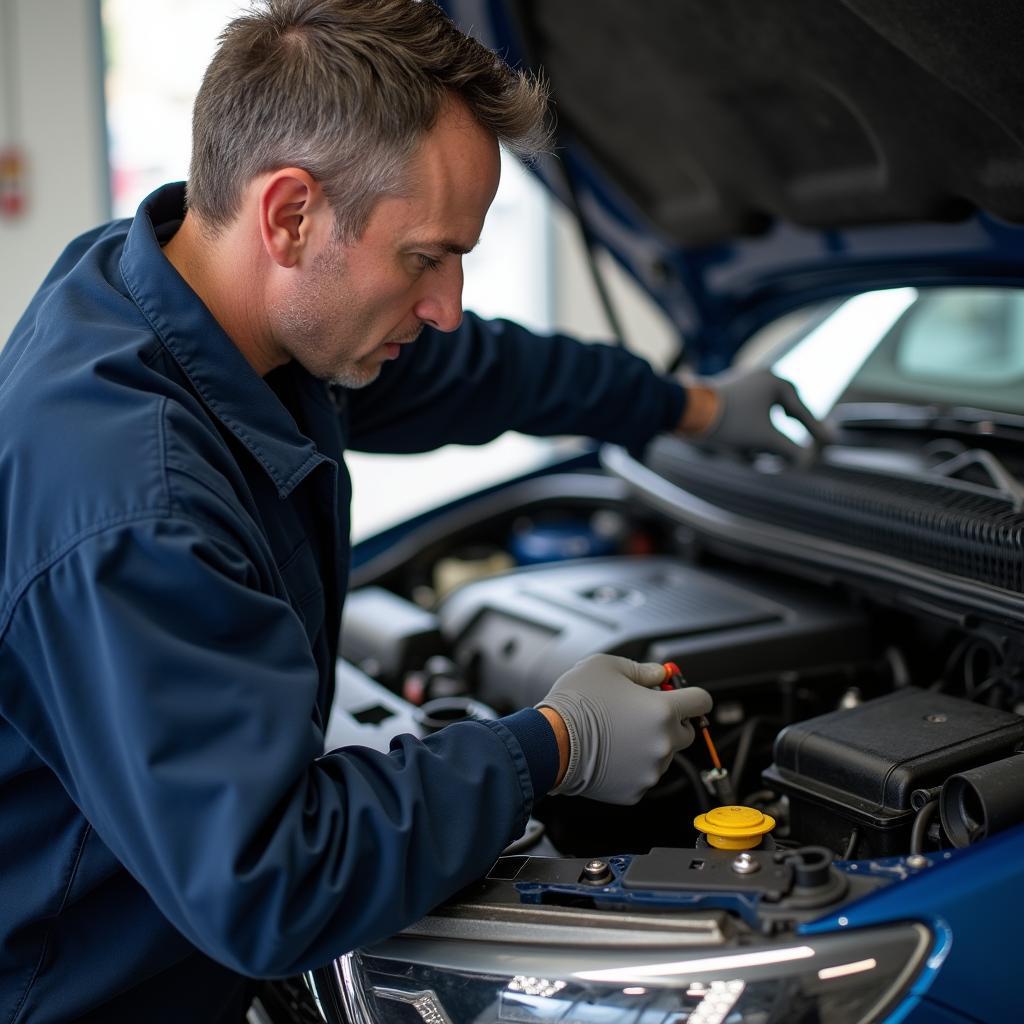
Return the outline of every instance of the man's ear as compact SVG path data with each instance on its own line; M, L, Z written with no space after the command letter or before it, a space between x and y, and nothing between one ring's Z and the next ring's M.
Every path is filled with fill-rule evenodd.
M290 268L296 265L305 250L310 248L320 227L320 222L329 210L324 193L314 178L307 172L299 168L285 168L273 172L265 179L259 192L259 223L264 248L271 259L281 267Z

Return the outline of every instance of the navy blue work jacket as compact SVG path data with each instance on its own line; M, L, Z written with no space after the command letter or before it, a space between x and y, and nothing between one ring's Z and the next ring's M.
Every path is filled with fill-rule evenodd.
M261 379L160 251L183 217L183 186L154 192L134 218L96 229L70 243L0 355L0 1021L120 1020L189 1022L240 1019L245 977L291 975L394 932L485 871L504 845L522 831L535 796L551 787L558 763L553 734L537 711L527 710L492 724L458 724L425 741L401 738L387 755L360 748L322 751L349 559L347 447L374 452L420 452L447 443L481 443L510 428L536 434L580 433L635 446L678 421L684 391L620 349L534 336L511 324L468 317L452 335L428 330L364 390L336 393L292 363Z

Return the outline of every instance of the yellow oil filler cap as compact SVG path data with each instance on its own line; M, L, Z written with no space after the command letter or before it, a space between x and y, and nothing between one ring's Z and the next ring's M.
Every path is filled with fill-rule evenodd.
M738 805L727 805L714 808L694 818L694 825L700 831L706 834L709 845L718 849L733 850L742 850L751 849L759 845L763 835L770 832L776 825L775 819L755 808Z

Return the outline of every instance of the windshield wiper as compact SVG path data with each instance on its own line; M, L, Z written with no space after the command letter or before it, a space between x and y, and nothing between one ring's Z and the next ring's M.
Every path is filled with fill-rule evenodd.
M832 410L829 421L842 429L903 431L924 433L932 436L1024 442L1024 416L963 407L916 406L897 403L845 403ZM978 484L978 475L984 475L983 486L1009 501L1016 513L1024 510L1024 484L990 451L978 448L967 448L929 467L928 473L951 479L965 480Z
M974 439L979 438L1024 442L1024 416L963 406L917 405L902 403L843 403L834 408L827 418L838 428L856 430L895 430Z

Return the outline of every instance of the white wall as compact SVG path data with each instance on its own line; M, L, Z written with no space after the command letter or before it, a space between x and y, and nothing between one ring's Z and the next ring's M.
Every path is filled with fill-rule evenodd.
M57 255L74 235L107 219L109 206L102 110L99 22L96 0L0 0L7 8L7 17L0 25L12 25L14 38L1 41L0 61L14 42L16 86L21 139L10 141L4 115L10 97L2 93L7 75L0 75L0 144L18 140L27 158L28 206L20 219L0 218L0 342L1 346Z

